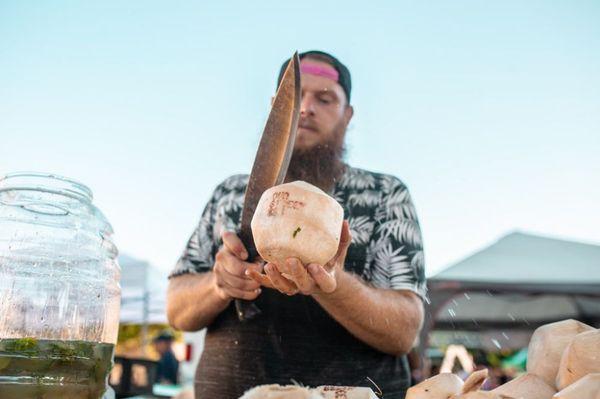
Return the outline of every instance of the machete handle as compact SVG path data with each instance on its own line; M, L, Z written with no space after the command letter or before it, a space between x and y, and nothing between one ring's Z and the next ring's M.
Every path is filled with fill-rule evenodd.
M243 322L254 319L262 313L255 303L252 301L240 299L235 299L235 309L239 320ZM242 232L238 232L248 254L247 262L252 262L259 257L259 255L254 244L251 234L243 234Z

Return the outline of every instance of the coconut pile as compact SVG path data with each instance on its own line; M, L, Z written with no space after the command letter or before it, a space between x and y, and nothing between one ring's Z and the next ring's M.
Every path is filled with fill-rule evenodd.
M362 387L326 386L322 386L312 389L305 387L294 385L283 386L277 384L263 385L253 388L245 393L240 399L379 399L370 388Z
M442 373L426 380L408 390L406 399L477 399L481 398L514 399L600 399L600 330L575 320L565 320L542 326L535 331L531 339L528 350L527 373L489 392L479 390L487 377L487 369L474 373L464 382L456 375L449 373ZM336 200L318 188L302 181L297 181L273 187L263 193L253 217L251 227L257 250L264 260L276 264L280 272L288 278L291 272L287 267L285 260L291 257L299 258L304 265L312 263L327 264L336 254L340 243L344 212ZM241 399L329 399L368 399L377 398L371 389L354 387L321 387L312 389L296 386L263 385L246 392Z
M405 399L600 399L600 330L575 320L566 320L542 326L535 331L529 343L526 373L491 391L482 391L481 388L489 372L485 369L474 372L464 381L453 373L441 373L422 382L408 389ZM323 386L312 389L295 385L283 386L274 384L258 386L246 392L240 399L378 399L370 388Z
M405 399L576 399L600 399L600 330L575 320L565 320L542 326L536 329L529 343L526 373L515 379L491 391L481 391L480 389L487 376L487 370L481 370L471 374L464 383L459 377L451 373L442 373L428 379L410 388Z

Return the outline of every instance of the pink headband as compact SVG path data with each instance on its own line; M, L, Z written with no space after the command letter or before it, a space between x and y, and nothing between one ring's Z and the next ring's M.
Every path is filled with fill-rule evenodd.
M301 62L300 69L301 73L312 74L312 75L321 76L338 82L339 74L337 70L330 66L324 66L307 62Z

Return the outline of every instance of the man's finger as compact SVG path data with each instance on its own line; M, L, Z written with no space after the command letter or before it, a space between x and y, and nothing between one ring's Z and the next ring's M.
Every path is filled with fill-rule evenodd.
M246 274L253 279L255 281L261 285L266 287L275 289L271 281L267 275L261 273L254 270L249 269Z
M225 251L222 250L217 253L216 260L219 264L221 264L226 271L233 275L237 276L241 278L248 278L245 273L247 269L258 269L261 267L255 263L251 263L242 261L226 249Z
M282 276L281 274L274 265L269 263L264 268L267 275L271 281L274 287L283 293L290 295L295 295L298 291L297 287L291 282Z
M242 278L228 274L230 275L222 276L222 281L229 287L247 291L258 289L261 285L251 278Z
M315 287L315 283L309 275L305 268L299 260L294 258L286 259L287 266L291 273L291 276L300 291L305 294L312 292Z
M223 242L224 247L226 248L237 257L242 260L246 260L248 257L248 253L245 248L241 240L235 232L229 231L224 231L221 235Z
M242 290L235 288L227 287L223 289L228 295L234 298L248 300L253 300L257 298L260 294L261 293L261 289L259 288L255 290L249 291Z
M337 285L336 280L333 274L328 272L321 266L317 264L310 264L307 269L309 273L315 282L323 292L327 293L331 293L336 289Z

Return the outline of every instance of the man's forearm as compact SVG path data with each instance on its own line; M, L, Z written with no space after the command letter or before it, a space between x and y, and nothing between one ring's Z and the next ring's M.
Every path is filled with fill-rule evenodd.
M412 293L393 290L380 289L368 286L358 277L346 272L341 272L338 281L338 287L332 294L315 294L314 297L321 306L353 335L369 345L383 352L395 355L400 355L409 352L415 340L422 323L423 311L421 300Z
M217 294L214 282L214 276L213 271L199 274L187 274L171 278L169 282L169 286L167 296L167 315L169 322L174 328L186 331L197 331L209 325L216 317L220 313L228 306L231 300L224 300Z

